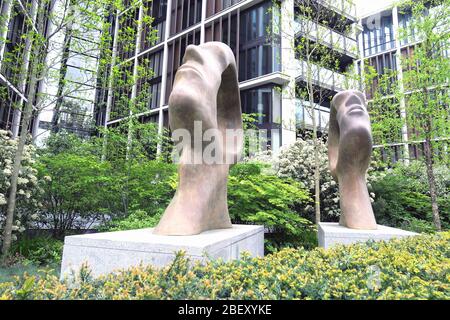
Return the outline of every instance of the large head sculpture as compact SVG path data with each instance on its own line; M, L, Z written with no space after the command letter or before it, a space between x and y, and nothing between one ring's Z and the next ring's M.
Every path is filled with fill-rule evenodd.
M228 46L219 42L209 42L198 46L190 45L186 48L182 66L177 71L169 101L169 124L175 140L183 139L178 145L180 154L179 167L179 182L177 191L155 230L155 234L170 235L190 235L213 229L227 228L231 227L227 204L227 179L230 165L236 162L240 156L243 144L242 123L239 88L234 55Z
M348 90L338 93L332 100L330 113L328 147L328 153L330 170L334 178L339 183L341 215L340 224L347 227L357 229L376 229L377 225L374 216L366 183L365 175L370 163L372 151L372 138L370 121L366 105L366 101L364 96L360 91Z

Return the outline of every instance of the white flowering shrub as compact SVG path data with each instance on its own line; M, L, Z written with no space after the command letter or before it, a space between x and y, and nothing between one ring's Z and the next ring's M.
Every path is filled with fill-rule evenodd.
M36 194L41 192L38 182L37 175L37 170L33 168L35 148L31 144L25 146L23 157L22 166L19 174L15 216L13 227L13 231L22 233L25 229L25 222L39 218L36 212L39 205ZM17 146L17 140L12 139L9 131L0 130L0 230L3 230L6 214L8 192L10 185L10 180L13 169L13 163ZM13 235L13 241L17 237ZM0 233L0 243L2 241Z
M298 139L295 143L281 148L280 153L274 158L274 163L278 176L285 177L291 177L303 183L310 192L313 197L314 193L314 144L312 140L306 140ZM321 191L320 195L321 209L322 215L326 215L337 218L340 214L339 201L339 190L337 184L333 179L328 166L327 145L320 140L318 141L319 155L319 162L320 184ZM314 213L314 204L310 203L306 208L307 213L313 215Z

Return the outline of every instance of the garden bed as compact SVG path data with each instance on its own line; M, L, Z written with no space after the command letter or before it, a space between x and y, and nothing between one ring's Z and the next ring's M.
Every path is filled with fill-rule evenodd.
M138 267L92 280L87 269L80 272L78 285L74 286L59 281L58 277L52 274L45 274L30 276L26 275L19 277L12 282L0 284L0 299L195 299L450 299L450 231L385 242L371 242L346 246L340 246L327 250L317 248L309 251L302 248L294 249L288 248L261 258L246 257L241 260L225 263L217 260L204 265L191 266L181 253L171 266L158 270L151 267Z

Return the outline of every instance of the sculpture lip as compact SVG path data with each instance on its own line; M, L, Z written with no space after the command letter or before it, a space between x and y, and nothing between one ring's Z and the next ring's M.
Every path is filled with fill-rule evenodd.
M198 74L199 76L203 78L203 76L201 72L195 67L191 65L187 64L183 64L183 65L179 67L178 71L189 71L189 70L194 72Z
M352 105L347 109L347 113L354 113L361 112L365 113L366 111L363 106L355 104L356 105Z

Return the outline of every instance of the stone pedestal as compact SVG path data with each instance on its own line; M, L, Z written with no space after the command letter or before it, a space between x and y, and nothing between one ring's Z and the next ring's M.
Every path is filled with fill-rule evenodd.
M364 242L368 240L380 241L381 240L388 240L394 238L400 238L410 236L419 235L416 233L403 230L380 225L378 225L378 229L374 230L362 230L352 229L342 226L337 223L319 223L318 234L319 246L321 247L328 248L337 244L350 244L358 242Z
M125 231L98 233L65 237L61 271L61 279L72 274L72 271L77 271L84 262L88 264L94 277L141 264L162 267L172 262L177 251L184 250L190 259L204 261L210 259L221 258L226 261L240 258L241 253L245 251L256 257L264 255L264 226L244 225L234 225L229 229L210 230L197 235L187 236L164 236L152 234L153 228Z

